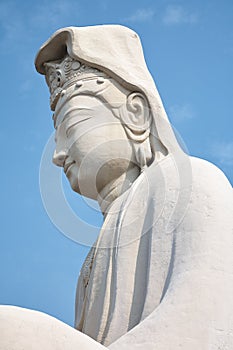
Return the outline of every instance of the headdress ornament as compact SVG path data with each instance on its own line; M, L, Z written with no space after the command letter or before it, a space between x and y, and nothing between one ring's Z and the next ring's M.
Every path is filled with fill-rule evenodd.
M75 60L68 55L66 55L64 59L44 63L45 70L46 74L46 81L49 87L51 96L50 97L50 105L52 110L56 110L55 109L57 102L63 91L69 87L74 84L81 84L83 80L88 80L99 77L106 77L106 74L95 68L90 67L84 64L79 61Z

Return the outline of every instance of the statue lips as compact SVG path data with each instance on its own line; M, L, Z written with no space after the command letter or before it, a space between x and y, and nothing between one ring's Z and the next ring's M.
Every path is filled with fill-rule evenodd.
M65 174L67 175L68 172L71 167L75 162L74 160L70 160L66 162L65 161L64 168L63 166Z

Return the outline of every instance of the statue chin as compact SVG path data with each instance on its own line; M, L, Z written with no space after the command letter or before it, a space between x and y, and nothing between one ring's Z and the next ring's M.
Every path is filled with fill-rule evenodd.
M95 176L93 176L93 179L90 175L93 173L89 173L88 176L82 176L82 175L75 163L68 171L66 174L67 177L71 187L73 191L88 198L95 200L97 199L98 194L95 183Z
M83 165L79 170L75 164L70 168L66 174L70 184L71 188L77 193L91 199L96 200L104 200L104 197L111 193L112 193L111 202L128 189L140 174L140 170L138 165L126 159L116 159L112 159L106 162L100 166L98 162L96 171L95 172L94 160L88 167L88 163Z

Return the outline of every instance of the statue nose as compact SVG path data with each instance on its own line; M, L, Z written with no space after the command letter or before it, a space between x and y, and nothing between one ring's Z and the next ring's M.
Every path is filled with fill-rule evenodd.
M55 149L53 157L53 163L58 166L63 167L65 161L68 156L66 152L64 151L59 151L58 153Z

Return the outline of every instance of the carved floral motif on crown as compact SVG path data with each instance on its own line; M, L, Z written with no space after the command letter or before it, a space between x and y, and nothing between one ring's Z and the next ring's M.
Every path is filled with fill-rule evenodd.
M62 91L75 83L80 79L86 79L92 77L101 76L105 76L105 74L97 69L88 66L74 59L67 55L64 59L51 62L44 63L45 68L46 72L46 81L49 87L50 93L51 93L50 100L51 109L54 110L57 102L60 96Z

